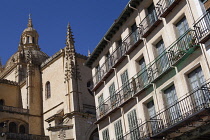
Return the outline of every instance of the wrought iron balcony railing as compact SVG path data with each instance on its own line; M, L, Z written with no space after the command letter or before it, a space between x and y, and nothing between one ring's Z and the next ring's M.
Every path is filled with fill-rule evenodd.
M13 133L5 133L6 138L12 140L12 139L17 140L50 140L48 136L36 135L31 134L27 134Z
M155 7L155 12L151 14L149 14L141 21L140 26L140 32L142 36L143 38L144 36L144 38L148 36L151 31L152 33L152 31L161 21L159 17L160 17L161 12L159 7Z
M195 89L191 92L187 94L162 111L153 117L143 123L140 124L135 128L124 135L121 139L124 140L130 139L135 140L147 140L147 139L152 137L153 138L157 137L158 138L165 136L166 133L177 132L178 128L186 126L187 124L191 124L190 122L194 121L201 122L201 118L200 120L198 116L205 116L204 112L210 109L210 82L206 83L205 83L201 86ZM199 127L198 124L197 127Z
M201 17L200 17L194 25L194 27L197 33L199 40L201 43L205 43L210 37L210 10L209 10Z
M183 123L188 124L186 123L193 120L193 117L198 117L200 112L201 113L210 108L210 82L204 84L200 87L187 94L181 98L177 100L178 101L174 103L170 106L152 118L150 119L153 120L153 124L150 124L154 126L153 129L152 133L153 137L161 135L164 135L161 133L167 131L174 132L180 127L184 125L182 123L184 119L185 122Z
M94 87L107 77L108 77L108 74L110 74L111 69L121 62L126 54L127 54L133 49L137 46L140 41L140 35L139 28L136 29L136 30L132 32L127 36L123 39L122 44L122 45L117 47L113 53L109 56L101 66L99 70L93 77L93 81Z
M160 17L166 17L171 11L178 3L178 2L182 0L159 0L157 4L157 5L160 9L160 13L161 11Z
M28 114L29 112L29 110L27 109L20 108L9 106L4 106L0 105L0 111L10 112L15 113L24 114Z
M136 94L140 93L140 92L151 84L155 80L161 77L164 73L182 60L183 60L199 46L196 39L195 31L191 30L189 30L180 37L160 54L156 59L147 65L144 69L139 72L128 81L127 83L117 90L116 90L114 95L110 96L106 99L105 99L103 103L96 108L97 117L97 121L103 117L107 114L112 111L117 107L120 106Z

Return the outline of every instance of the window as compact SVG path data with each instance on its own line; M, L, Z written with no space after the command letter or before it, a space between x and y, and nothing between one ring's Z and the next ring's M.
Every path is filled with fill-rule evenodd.
M110 54L109 51L106 55L106 66L108 70L112 67L112 59Z
M158 19L157 15L154 4L152 3L147 9L148 13L149 21L148 25L149 23L149 26L153 25L157 20Z
M175 86L173 85L171 86L164 91L164 95L167 107L170 107L167 111L170 123L171 122L176 121L176 118L177 120L180 116L181 115L179 104L177 104L178 99L176 93Z
M117 48L118 46L117 53L118 59L125 54L126 48L126 47L124 44L123 46L122 39L121 39L117 41Z
M139 70L141 71L139 71L138 80L140 87L141 88L145 86L146 84L147 86L148 81L149 83L148 74L146 70L146 65L145 60L146 59L142 58L138 61Z
M3 107L4 103L4 100L2 99L0 99L0 107L2 105Z
M114 124L115 132L116 140L123 140L123 133L121 120L119 120Z
M9 132L12 133L17 133L17 124L13 122L10 122L9 125Z
M51 97L51 91L50 82L48 82L50 81L46 82L45 88L45 92L46 98L47 99Z
M125 72L121 74L121 80L123 89L124 97L127 98L129 97L131 93L130 94L130 89L128 77L128 72L126 71L128 70L124 71Z
M117 95L115 93L115 87L114 83L112 83L109 88L110 99L111 101L112 106L115 106L117 103Z
M158 58L156 62L157 67L158 71L159 75L160 74L166 70L169 66L169 62L167 54L165 51L165 46L163 40L160 40L156 45L156 51Z
M176 25L177 33L178 37L184 34L189 28L186 18L186 17L182 18Z
M95 67L96 71L96 83L98 83L101 79L101 73L100 66L98 65Z
M20 125L19 129L19 133L24 134L26 133L26 130L24 125Z
M98 97L98 101L99 107L100 116L103 115L103 114L105 110L104 102L103 93Z
M205 80L201 67L199 67L197 68L190 73L188 74L188 78L190 86L191 91L192 90L197 88L201 86L205 81ZM205 103L205 96L204 98L205 93L204 95L201 90L198 91L193 93L193 104L197 106L203 105L202 104L204 101ZM208 96L207 98L209 98Z
M102 133L103 140L110 140L108 127L107 129L103 130Z
M152 119L151 123L151 127L153 132L156 133L154 132L158 131L158 119L156 117L156 113L153 99L152 101L151 101L147 103L147 107L149 118L151 121Z
M136 114L136 110L135 109L131 111L127 114L127 116L129 125L129 129L131 133L130 134L130 139L133 140L138 140L140 138L140 134L138 128L137 130L138 123Z
M139 37L136 23L134 23L131 27L132 37L131 41L134 43L137 42Z

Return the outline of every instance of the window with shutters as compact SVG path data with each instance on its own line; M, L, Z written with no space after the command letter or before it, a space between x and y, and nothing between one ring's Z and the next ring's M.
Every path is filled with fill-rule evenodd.
M110 140L109 133L109 129L108 128L104 130L103 129L102 134L103 140Z
M138 41L139 36L136 23L134 23L131 27L132 37L131 35L132 39L131 37L131 42L135 43L136 42Z
M116 140L123 140L123 132L121 120L119 120L114 124L115 132Z
M125 71L121 74L121 79L123 90L124 97L126 98L130 97L131 92L130 89L128 78L128 74L127 70Z
M117 102L117 96L115 92L115 86L114 82L110 85L109 90L110 98L112 106L116 106Z
M147 9L148 13L149 21L148 25L149 23L149 26L153 25L153 22L154 24L157 20L158 19L157 15L154 4L153 2Z
M101 69L99 65L98 64L95 68L96 72L95 70L96 74L96 83L98 83L101 79Z
M140 138L140 134L138 128L137 129L138 124L136 112L135 108L134 110L130 111L127 115L129 125L130 135L130 139L133 140L138 140Z
M99 109L100 115L100 116L104 114L105 108L104 103L103 92L98 98Z
M205 81L205 80L201 67L199 67L197 68L190 73L189 72L188 77L190 87L190 91L191 90L195 89L201 86ZM202 95L204 95L201 90L198 91L193 94L193 104L197 106L203 105L202 104L204 101L205 103L205 99L206 97ZM209 98L208 96L207 98Z
M158 120L157 122L158 119L156 117L156 113L153 99L152 101L151 101L147 103L147 107L149 118L151 121L151 127L153 132L156 133L158 130Z
M171 122L172 123L181 117L181 113L180 109L179 104L177 104L178 99L177 96L175 88L175 86L173 85L171 86L164 91L164 95L167 107L169 107L171 108L168 108L167 113L168 113L169 123Z
M139 84L137 84L141 86L139 87L142 88L146 85L147 85L148 81L149 83L148 74L146 68L146 66L145 59L143 58L139 60L138 63L139 70L138 79Z
M184 17L176 24L176 28L178 37L184 34L189 28L186 17Z
M158 71L159 75L160 74L166 70L169 66L169 62L168 58L167 53L163 53L165 52L165 46L163 40L160 40L156 45L156 53L158 58L156 62L157 67Z

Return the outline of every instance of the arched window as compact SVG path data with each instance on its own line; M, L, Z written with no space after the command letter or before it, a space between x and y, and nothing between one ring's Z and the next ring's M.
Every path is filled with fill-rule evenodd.
M24 134L26 133L26 130L24 125L20 125L19 128L19 133Z
M45 93L46 99L50 98L51 96L51 92L50 83L51 82L47 81L45 87Z
M10 122L9 125L9 132L12 133L17 133L17 124L13 122Z
M4 105L4 100L2 99L0 99L0 105Z

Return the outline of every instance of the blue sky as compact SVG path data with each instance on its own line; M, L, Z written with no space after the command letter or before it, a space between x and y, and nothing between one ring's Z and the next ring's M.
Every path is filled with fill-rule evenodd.
M66 29L68 22L70 22L75 39L76 43L75 42L76 51L82 54L87 55L88 48L92 52L98 43L102 38L106 32L113 23L115 19L117 19L122 11L125 7L129 0L0 0L0 56L4 65L9 58L9 57L17 51L18 45L22 31L27 27L28 16L31 12L33 21L34 28L38 31L39 35L39 43L41 50L51 56L62 48L65 47Z

